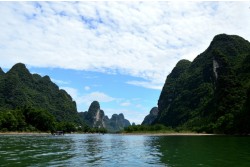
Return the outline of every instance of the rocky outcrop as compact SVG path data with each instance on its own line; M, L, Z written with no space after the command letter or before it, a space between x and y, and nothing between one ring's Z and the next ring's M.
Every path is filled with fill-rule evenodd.
M118 115L117 114L113 114L110 120L108 117L108 115L107 117L102 109L101 111L100 105L98 101L93 101L90 106L88 110L88 111L79 113L81 114L79 115L84 119L88 126L92 127L92 128L96 127L97 128L105 128L110 132L117 132L121 130L123 130L124 127L130 126L130 122L126 119L125 119L123 114L122 113Z
M122 130L125 127L127 127L131 125L129 121L126 119L125 119L123 114L122 113L118 115L117 114L113 114L110 120L105 123L107 123L107 127L108 127L110 131L115 132Z
M90 106L88 110L88 111L81 113L80 112L80 116L82 116L87 124L87 125L91 127L106 128L104 121L105 123L105 116L104 111L100 109L100 105L99 102L95 101L93 101Z
M150 111L149 115L147 115L144 119L142 123L142 125L150 125L154 122L158 115L158 108L157 107L153 107Z

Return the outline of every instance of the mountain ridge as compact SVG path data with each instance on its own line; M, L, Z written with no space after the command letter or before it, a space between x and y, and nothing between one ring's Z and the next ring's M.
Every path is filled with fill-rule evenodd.
M150 111L150 113L146 116L141 124L142 125L150 125L154 122L158 115L158 111L159 113L158 108L159 107L153 107Z
M210 133L250 133L249 128L249 123L243 122L247 125L246 129L240 118L244 117L249 117L249 105L246 103L249 96L248 92L250 88L249 86L250 70L248 63L250 58L250 43L241 37L234 35L218 34L220 35L215 36L207 49L196 57L193 61L189 63L182 60L178 62L176 66L168 76L161 92L158 102L159 113L154 123L160 123L175 128L184 128L199 131L204 131Z
M23 63L17 63L7 72L1 75L0 84L0 110L11 109L15 109L18 107L31 106L37 108L46 109L55 116L58 121L69 121L76 122L80 123L81 121L77 115L76 104L68 93L64 90L60 89L56 84L51 81L49 76L45 76L43 77L37 74L31 74Z
M107 132L118 132L122 130L124 129L122 128L129 126L130 124L130 122L126 119L125 119L123 114L121 112L118 116L118 114L113 114L110 119L105 114L103 110L101 110L100 105L98 101L93 101L90 105L88 111L79 113L80 115L90 127L95 128L105 128L109 131Z

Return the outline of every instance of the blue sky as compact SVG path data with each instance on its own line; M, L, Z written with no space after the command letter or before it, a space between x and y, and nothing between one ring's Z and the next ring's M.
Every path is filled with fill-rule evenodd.
M25 63L31 72L50 76L54 82L69 93L77 103L78 111L86 111L93 100L97 100L101 103L101 107L109 117L115 113L123 113L127 119L138 124L142 122L143 118L147 115L152 107L156 106L161 90L167 76L175 65L181 59L187 59L192 61L195 57L206 49L215 35L223 33L240 35L249 41L250 35L250 2L171 2L0 2L0 25L1 29L0 38L0 66L6 71L16 63L20 62Z

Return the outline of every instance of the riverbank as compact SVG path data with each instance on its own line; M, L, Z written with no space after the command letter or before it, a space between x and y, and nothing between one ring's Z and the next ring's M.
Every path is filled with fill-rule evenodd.
M41 132L0 132L0 135L51 135L51 133Z
M204 136L219 135L217 134L210 134L202 133L186 132L177 132L157 133L138 132L136 133L115 133L118 135L135 135L152 136ZM51 135L51 133L41 132L0 132L0 135ZM100 134L98 133L70 133L73 134ZM107 134L109 134L108 132Z
M186 133L184 132L176 133L178 132L168 133L147 133L141 132L143 133L120 133L123 135L136 135L151 136L208 136L217 135L219 134L215 134L199 133L194 133L190 132Z

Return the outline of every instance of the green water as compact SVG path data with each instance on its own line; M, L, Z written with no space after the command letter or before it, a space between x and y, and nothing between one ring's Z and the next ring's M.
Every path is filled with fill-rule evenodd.
M108 166L135 166L139 167L152 166L177 166L192 167L196 166L213 167L250 167L250 137L220 136L159 136L125 135L100 135L96 134L88 135L78 135L53 136L47 135L0 135L0 166Z

